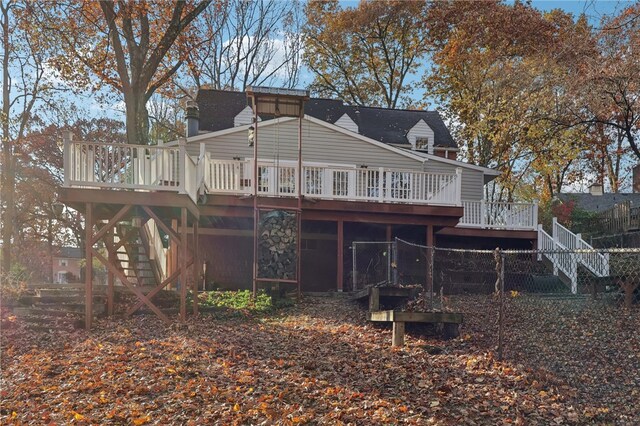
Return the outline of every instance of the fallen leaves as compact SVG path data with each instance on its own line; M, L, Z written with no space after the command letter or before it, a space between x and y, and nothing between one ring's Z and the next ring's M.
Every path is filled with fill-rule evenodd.
M206 315L190 321L189 328L165 327L152 316L140 316L127 320L104 320L90 333L79 331L71 334L37 333L25 330L20 324L1 333L0 424L46 423L111 424L394 424L582 424L590 422L638 423L632 404L625 408L622 404L596 393L603 385L594 383L593 374L611 389L627 390L629 401L637 398L638 369L631 371L619 362L639 341L630 331L638 317L607 321L626 341L618 343L611 330L596 329L587 312L575 312L575 319L563 321L580 345L594 339L604 339L612 345L592 343L587 350L559 349L557 344L567 345L567 336L551 325L533 321L534 311L527 307L525 295L512 299L507 311L512 322L506 345L509 362L497 363L492 354L496 336L490 301L477 297L461 301L466 321L461 339L444 342L419 330L409 330L406 348L390 350L390 328L366 322L364 311L348 302L333 298L318 298L302 303L280 314L227 320ZM581 369L587 356L595 358L599 371ZM543 329L562 334L545 339ZM639 358L635 355L625 361L635 365ZM589 324L589 329L580 331L579 323Z

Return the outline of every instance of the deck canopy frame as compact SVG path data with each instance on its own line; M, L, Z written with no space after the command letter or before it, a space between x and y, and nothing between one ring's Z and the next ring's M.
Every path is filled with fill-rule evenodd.
M270 87L253 86L246 89L248 102L254 112L252 141L253 145L253 210L254 215L253 250L253 281L252 285L254 298L256 296L259 282L283 282L295 284L299 296L301 291L301 234L302 228L301 224L302 198L302 122L304 115L304 104L309 98L309 91L305 90L270 88ZM276 119L283 117L291 117L298 118L297 167L297 183L296 187L297 205L293 208L279 208L283 210L296 214L296 273L295 280L272 278L259 278L258 255L260 211L272 210L273 206L264 204L258 196L258 147L259 143L258 130L258 115L272 116Z

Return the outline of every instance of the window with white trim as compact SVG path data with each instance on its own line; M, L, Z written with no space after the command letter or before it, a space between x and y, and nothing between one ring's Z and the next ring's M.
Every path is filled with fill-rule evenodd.
M417 137L416 140L415 145L415 149L418 150L424 151L428 151L429 141L430 140L426 137Z

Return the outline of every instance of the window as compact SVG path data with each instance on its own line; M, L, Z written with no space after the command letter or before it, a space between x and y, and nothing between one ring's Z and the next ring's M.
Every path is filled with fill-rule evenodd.
M60 259L58 263L59 263L59 266L64 267L68 266L68 262L67 259Z
M416 150L420 150L427 151L428 149L429 142L428 138L424 137L417 137L416 140L415 148Z

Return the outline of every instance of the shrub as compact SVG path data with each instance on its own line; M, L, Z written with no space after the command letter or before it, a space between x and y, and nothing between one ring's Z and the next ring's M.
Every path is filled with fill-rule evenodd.
M203 292L199 294L200 306L209 307L215 307L234 310L246 310L256 312L268 312L283 307L292 305L293 302L289 299L274 299L263 291L258 292L255 299L252 298L252 292L248 290L241 290L237 291L217 291Z

